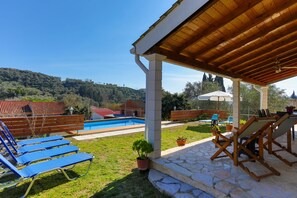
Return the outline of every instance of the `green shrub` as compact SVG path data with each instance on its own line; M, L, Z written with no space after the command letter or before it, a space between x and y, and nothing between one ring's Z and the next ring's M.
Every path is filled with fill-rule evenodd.
M153 148L152 144L148 142L145 140L137 140L133 143L132 147L133 151L136 151L137 152L140 159L145 159L147 158L149 153L153 152Z

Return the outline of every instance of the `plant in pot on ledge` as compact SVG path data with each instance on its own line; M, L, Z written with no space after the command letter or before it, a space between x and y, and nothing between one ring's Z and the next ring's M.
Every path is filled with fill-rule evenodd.
M137 140L133 143L132 147L133 151L136 151L138 155L137 160L138 169L141 171L144 171L148 169L149 165L149 161L148 154L152 152L153 152L153 148L152 144L148 142L145 140Z
M215 135L216 137L216 134L221 132L220 127L218 125L214 125L211 127L211 131L214 137Z
M184 146L186 143L187 138L183 137L184 136L179 136L176 140L178 146Z

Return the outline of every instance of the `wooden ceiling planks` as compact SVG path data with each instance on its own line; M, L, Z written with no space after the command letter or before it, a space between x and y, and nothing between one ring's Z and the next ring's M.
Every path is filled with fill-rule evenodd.
M177 62L182 65L187 67L232 77L233 78L240 78L247 82L263 85L282 80L297 75L297 69L281 69L281 72L276 73L275 58L277 57L281 60L280 67L297 66L297 38L297 1L295 0L231 0L226 1L220 0L212 0L199 10L152 48L146 53L159 53L167 56L167 62Z

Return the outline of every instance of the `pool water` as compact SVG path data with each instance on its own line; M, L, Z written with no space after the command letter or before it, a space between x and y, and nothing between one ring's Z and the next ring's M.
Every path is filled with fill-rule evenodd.
M145 124L145 121L141 119L133 118L129 118L127 119L111 120L107 120L94 122L90 122L84 123L84 129L82 130L80 130L80 132L89 130L100 129L113 128L115 127L130 126L142 124Z

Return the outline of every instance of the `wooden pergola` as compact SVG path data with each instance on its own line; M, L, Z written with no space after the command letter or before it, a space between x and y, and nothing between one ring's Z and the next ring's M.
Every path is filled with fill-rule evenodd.
M268 90L267 85L293 77L297 76L297 0L233 0L201 0L197 1L187 0L179 0L133 44L134 47L132 51L136 56L142 56L147 57L150 62L150 67L153 63L154 68L147 69L147 90L156 90L156 84L150 86L151 81L149 76L154 74L158 75L158 70L161 66L155 63L164 61L178 65L214 74L233 79L233 90L235 97L239 98L239 82L242 81L254 84L263 87L262 99L267 102L267 98ZM239 109L239 104L235 104L235 111ZM160 100L156 96L155 101ZM155 55L154 59L151 55Z

